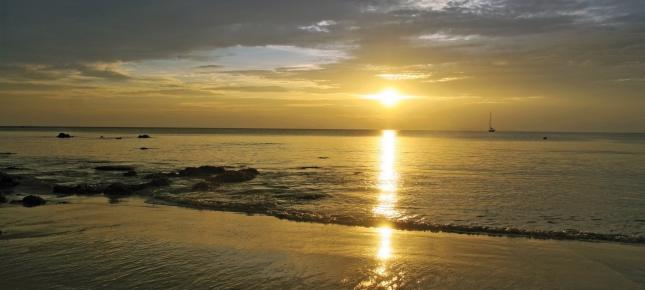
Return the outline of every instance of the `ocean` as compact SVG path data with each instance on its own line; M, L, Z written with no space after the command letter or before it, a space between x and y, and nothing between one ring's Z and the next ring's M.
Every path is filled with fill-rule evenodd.
M2 127L0 131L0 171L21 177L21 184L5 196L13 200L32 193L42 196L52 203L64 202L71 197L51 193L53 185L106 184L117 182L136 184L145 182L146 175L175 172L187 167L204 165L223 166L228 169L255 168L261 172L254 180L237 183L227 183L196 191L192 186L204 180L196 177L172 177L172 184L138 193L152 204L159 203L211 210L231 211L272 216L290 220L372 227L382 226L415 231L434 231L542 238L596 240L644 243L645 236L645 134L522 132L445 132L378 130L231 129L143 128L84 128ZM137 176L123 176L123 172L97 171L95 167L103 165L129 165L136 168ZM75 136L68 139L55 138L60 131ZM151 139L136 138L140 134L149 134Z

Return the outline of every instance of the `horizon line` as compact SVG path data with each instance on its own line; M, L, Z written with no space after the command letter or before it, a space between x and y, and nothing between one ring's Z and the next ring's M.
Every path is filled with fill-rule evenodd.
M445 129L403 129L383 128L379 129L375 128L287 128L247 127L180 127L158 126L82 126L74 125L70 126L66 125L0 125L0 128L62 128L109 129L187 129L210 130L301 130L340 131L384 131L382 130L429 132L483 132L487 130L483 129L481 130L467 129L455 129L451 130ZM512 130L500 130L498 129L496 133L577 133L614 134L645 134L645 131L615 131L611 132L605 131L548 131Z

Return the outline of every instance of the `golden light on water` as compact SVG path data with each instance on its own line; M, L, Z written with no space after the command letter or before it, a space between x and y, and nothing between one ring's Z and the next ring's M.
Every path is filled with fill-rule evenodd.
M375 256L377 263L371 271L371 275L356 286L355 289L370 289L374 288L389 289L396 289L400 287L399 282L405 274L404 271L392 269L391 261L394 257L393 236L395 232L387 221L400 215L396 208L398 184L398 176L396 164L397 149L396 145L397 137L396 131L392 130L384 130L381 135L379 147L379 171L377 182L378 195L376 197L376 204L373 210L374 215L384 219L384 224L375 229L378 246L375 251Z
M396 131L392 130L384 130L381 137L380 146L380 164L378 182L379 195L377 205L373 210L376 215L388 218L396 217L398 213L395 208L397 189L398 175L396 171Z
M396 169L396 131L392 130L383 130L380 142L380 164L378 180L378 185L379 193L376 206L373 210L374 214L389 219L398 216L399 214L395 207L397 200L398 176ZM392 255L392 248L391 244L392 230L390 226L384 225L378 228L378 233L380 239L376 257L382 261L388 260Z

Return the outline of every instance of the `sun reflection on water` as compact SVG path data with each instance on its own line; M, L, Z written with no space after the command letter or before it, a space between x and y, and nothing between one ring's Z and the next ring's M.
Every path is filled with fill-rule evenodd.
M378 180L378 185L379 193L377 206L372 210L376 215L388 218L396 217L398 213L395 208L397 188L398 175L396 171L396 131L392 130L384 130L380 142L380 168Z
M376 250L376 256L377 264L370 271L370 275L356 286L357 289L366 288L375 288L394 289L399 288L402 284L402 280L405 274L401 271L392 271L391 261L394 257L392 243L393 230L391 226L387 225L387 221L400 215L396 208L398 184L398 174L396 170L396 131L390 130L384 130L381 137L380 144L380 167L377 186L379 190L375 206L373 209L374 216L385 219L384 224L376 229L378 236L378 247Z

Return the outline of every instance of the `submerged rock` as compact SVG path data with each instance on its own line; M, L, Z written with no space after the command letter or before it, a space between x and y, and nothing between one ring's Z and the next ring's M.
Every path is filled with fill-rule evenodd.
M2 172L0 172L0 188L8 188L17 186L19 183L16 179L16 178L12 176Z
M192 190L195 191L206 191L211 189L211 185L209 183L205 182L200 182L194 185L193 184Z
M134 171L134 167L133 166L123 165L107 165L105 166L101 166L95 167L95 170L104 171Z
M109 185L103 190L106 195L122 196L131 195L136 191L138 187L116 182L118 183L113 183Z
M73 136L67 133L64 133L62 132L58 134L57 137L58 138L72 138Z
M170 179L164 176L165 177L161 177L153 178L152 180L145 184L145 185L154 187L158 187L169 186L171 183Z
M22 201L23 206L28 207L33 207L41 205L44 205L46 202L46 200L39 196L33 195L28 195L23 198Z
M211 166L205 165L207 166L193 167L188 167L179 171L178 174L181 176L205 176L224 173L226 171L224 167L216 166Z
M52 192L56 194L67 195L77 194L78 195L88 195L99 194L103 190L99 186L87 184L83 184L73 185L74 186L66 185L54 185L52 191Z
M152 138L147 134L141 134L136 138L141 138L143 139L148 138Z
M248 169L234 170L230 171L226 171L210 179L212 182L221 183L232 183L249 181L255 178L259 173L258 169L250 168L246 168Z
M177 174L171 173L163 173L159 172L161 173L151 173L143 176L144 179L150 179L165 178L174 176Z
M132 170L125 172L123 175L123 176L128 177L137 176L137 172L133 170Z

